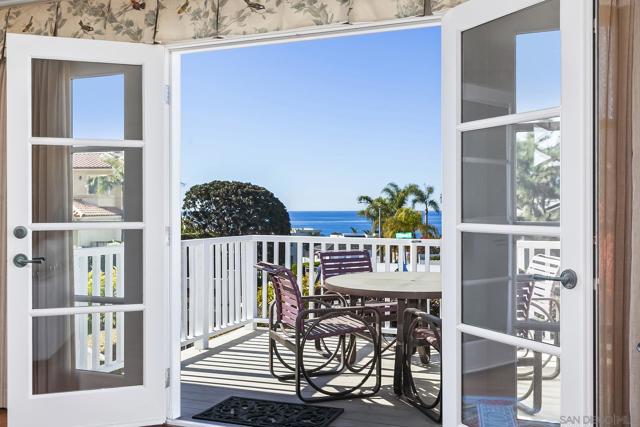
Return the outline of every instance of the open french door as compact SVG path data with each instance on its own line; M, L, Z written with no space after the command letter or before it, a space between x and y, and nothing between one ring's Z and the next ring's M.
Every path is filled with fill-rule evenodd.
M8 414L11 427L43 425L61 426L151 425L165 422L165 374L169 359L166 310L168 231L165 227L168 218L167 143L165 136L166 110L164 99L165 50L160 46L9 34L7 39L8 243Z
M469 0L443 17L443 138L444 203L443 256L444 424L448 426L539 426L591 424L593 412L593 254L592 65L593 12L591 2L566 0Z

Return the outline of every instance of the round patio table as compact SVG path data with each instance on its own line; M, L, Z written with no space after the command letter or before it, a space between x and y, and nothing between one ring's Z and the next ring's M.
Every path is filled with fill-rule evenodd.
M342 294L361 297L398 299L396 348L394 378L394 393L402 395L402 370L404 357L403 350L404 336L403 313L406 308L419 307L421 301L429 299L440 299L442 295L441 272L387 272L381 273L368 272L364 273L355 273L336 276L326 279L323 286L328 290Z

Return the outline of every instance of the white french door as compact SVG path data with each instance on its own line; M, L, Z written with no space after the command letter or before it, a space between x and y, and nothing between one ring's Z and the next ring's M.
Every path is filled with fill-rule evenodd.
M165 50L159 46L10 34L7 38L8 244L8 414L11 427L42 425L57 426L150 425L165 422L165 370L169 365L166 305L168 250L167 230L168 194L164 91Z
M443 19L443 140L444 202L443 255L444 425L525 426L582 425L593 415L593 237L592 96L592 35L593 15L591 2L564 0L471 0L448 12Z

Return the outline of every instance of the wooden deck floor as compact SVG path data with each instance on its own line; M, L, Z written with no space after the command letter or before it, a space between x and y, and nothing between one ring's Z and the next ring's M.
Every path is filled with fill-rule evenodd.
M213 349L203 352L192 350L184 351L182 369L182 420L192 420L192 416L220 402L230 396L242 396L298 403L293 382L281 382L273 378L268 372L268 341L265 331L238 330L213 340ZM393 353L387 352L384 357L383 368L383 382L381 391L374 398L331 402L321 405L345 408L344 413L332 424L336 427L412 427L433 425L428 418L402 400L395 396L392 389L393 367ZM327 383L338 388L353 383L357 378L351 374L331 380ZM424 386L433 390L436 367L432 372L423 371Z
M281 382L272 377L268 370L268 342L265 330L252 331L245 329L240 329L211 340L212 349L205 351L190 349L183 352L182 373L182 420L193 421L192 416L232 396L240 396L298 403L293 382ZM322 405L345 408L344 413L333 423L334 427L414 427L435 425L427 418L392 392L393 366L393 352L386 352L383 358L383 382L381 391L374 398L331 402ZM543 408L537 415L530 416L519 410L517 425L522 426L548 426L559 425L549 421L560 419L560 377L552 380L545 380L543 384ZM435 354L432 368L417 368L418 384L424 394L435 393L439 355ZM487 393L494 395L499 392L490 390L490 375L480 373L488 377L475 382L481 388L467 391L475 395ZM327 384L337 387L352 385L357 378L351 375L331 379ZM305 358L306 365L322 360L310 347ZM531 382L518 380L518 395L524 394ZM293 363L293 355L285 357L288 362ZM360 356L367 353L367 348L363 346ZM553 369L555 362L551 362L546 370ZM531 405L530 397L525 403Z

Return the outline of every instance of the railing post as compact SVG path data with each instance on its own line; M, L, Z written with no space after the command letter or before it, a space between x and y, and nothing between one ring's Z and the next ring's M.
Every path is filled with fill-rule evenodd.
M76 345L76 369L87 369L87 362L88 350L87 346L88 336L88 315L82 314L75 317L75 321L76 329L75 333ZM75 288L75 295L88 295L88 279L87 275L88 267L87 258L83 256L79 256L74 250L74 258L75 272L74 276Z
M410 271L415 272L417 271L418 262L417 261L417 247L416 245L413 241L410 245L410 261L409 259L410 265Z
M204 245L201 243L193 246L193 252L190 256L190 271L194 272L190 276L190 282L189 301L190 307L193 307L193 312L191 313L193 320L192 336L197 339L202 337L206 331L203 330L204 300L204 268L203 264L204 260L203 255ZM197 340L195 344L198 349L203 349Z
M188 286L188 246L182 242L181 249L181 305L182 303L181 312L181 340L183 341L188 338L188 321L189 317L188 308L187 292Z
M257 274L254 266L257 261L257 245L256 241L252 239L247 241L245 244L245 251L246 255L244 264L245 278L244 282L245 286L245 307L246 319L253 321L257 316ZM254 328L255 324L251 321L247 326Z
M195 267L197 272L196 279L199 284L198 289L202 291L200 295L196 294L197 299L196 303L200 305L201 340L195 344L198 350L205 350L209 348L209 324L210 314L209 305L212 277L212 261L211 246L208 242L202 245L202 253L197 251L196 263Z

